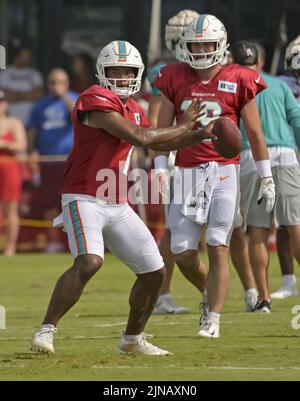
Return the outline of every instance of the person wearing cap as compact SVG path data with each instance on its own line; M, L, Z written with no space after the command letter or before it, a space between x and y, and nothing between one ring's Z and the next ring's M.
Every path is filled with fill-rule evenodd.
M0 204L7 222L6 227L6 243L4 251L4 255L11 256L15 254L19 228L18 204L21 196L21 185L22 183L21 174L16 156L18 153L25 152L27 147L26 134L23 125L20 120L14 117L7 116L8 103L6 100L4 92L0 90Z
M274 299L284 299L288 297L296 296L299 294L296 277L294 270L293 256L290 245L289 234L285 227L278 227L276 234L277 251L282 275L282 281L281 286L269 295ZM285 61L284 65L286 73L283 75L278 76L278 78L283 80L291 88L300 108L300 62L299 64L300 56L300 35L290 42L287 47L285 53Z
M256 97L263 132L268 149L272 172L277 191L277 198L274 210L275 223L277 227L283 226L287 228L290 236L293 253L299 264L300 262L300 170L295 149L300 146L300 110L290 88L281 80L259 71L258 64L258 52L256 46L250 42L240 41L232 46L231 51L234 61L239 64L258 71L268 87ZM268 271L269 257L267 245L268 231L271 226L271 215L265 213L264 208L257 204L256 200L259 189L259 179L243 123L240 127L243 135L243 149L241 153L241 210L244 220L244 226L247 227L250 240L249 245L251 262L259 293L259 300L256 306L255 310L259 312L271 313L271 305L268 284Z

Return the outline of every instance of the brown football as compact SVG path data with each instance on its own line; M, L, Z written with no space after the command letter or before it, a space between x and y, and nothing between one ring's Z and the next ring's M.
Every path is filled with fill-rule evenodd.
M229 159L233 158L239 154L242 148L242 135L239 129L235 123L231 120L227 118L220 118L216 120L213 128L213 132L218 138L219 140L213 141L213 145L216 151L222 156Z

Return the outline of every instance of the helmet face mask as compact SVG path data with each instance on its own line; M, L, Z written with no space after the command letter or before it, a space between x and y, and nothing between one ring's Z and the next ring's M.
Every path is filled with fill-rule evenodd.
M187 27L182 41L184 50L185 60L192 68L199 69L206 69L222 62L222 61L225 56L227 47L227 34L224 25L215 17L211 15L201 15L198 19L192 21ZM202 51L197 53L192 51L192 43L210 44L215 43L214 51Z
M104 67L103 77L100 81L100 85L110 90L122 98L128 97L134 93L140 91L141 81L138 77L138 68L123 66L121 67L113 65ZM116 73L120 69L130 69L134 70L134 74L128 73L124 75L119 72L119 78L117 73L109 74L109 69L116 69ZM127 85L123 85L124 81L127 82Z
M289 43L289 44L286 49L285 56L285 70L288 71L292 72L293 74L296 78L299 84L300 84L300 34L299 36Z
M113 41L102 49L98 57L96 67L100 86L110 90L122 98L127 98L140 90L142 77L144 66L140 54L137 49L128 42L122 41ZM126 78L122 77L107 77L107 67L132 67L136 72L135 76ZM119 83L125 81L129 82L127 88Z
M297 46L297 53L293 55L291 62L291 69L296 71L300 72L300 46Z
M199 14L195 11L186 9L181 11L174 16L168 20L168 22L165 27L165 43L167 48L172 54L174 58L178 61L184 61L184 52L183 48L182 39L186 26L194 19L199 17Z

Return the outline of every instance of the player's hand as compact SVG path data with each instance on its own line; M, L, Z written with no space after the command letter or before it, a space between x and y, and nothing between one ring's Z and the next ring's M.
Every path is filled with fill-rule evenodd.
M193 99L192 102L186 110L183 115L181 121L181 123L185 124L190 127L191 130L197 122L206 112L204 110L205 106L206 105L202 103L202 99Z
M275 185L272 177L266 177L261 180L261 184L257 200L258 204L261 204L262 200L265 199L265 209L266 213L271 213L274 207L275 203L276 196L275 189Z
M215 122L216 121L211 121L207 126L198 130L199 139L200 141L202 140L209 139L213 141L219 140L218 139L218 137L213 133L213 129ZM197 131L192 131L195 132Z

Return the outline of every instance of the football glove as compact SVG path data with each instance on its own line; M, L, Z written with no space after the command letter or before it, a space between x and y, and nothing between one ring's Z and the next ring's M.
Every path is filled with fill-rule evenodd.
M257 200L257 202L259 205L261 204L263 199L265 199L265 209L266 213L271 213L274 207L275 203L276 196L275 191L275 185L272 177L266 177L261 180L261 184Z

